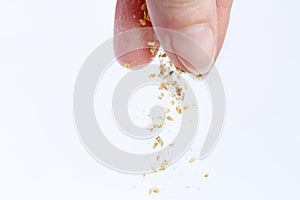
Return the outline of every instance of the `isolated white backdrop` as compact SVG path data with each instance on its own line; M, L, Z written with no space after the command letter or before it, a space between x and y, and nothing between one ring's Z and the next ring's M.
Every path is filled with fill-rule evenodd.
M300 3L290 0L284 1L258 0L234 2L228 35L218 61L217 66L223 80L227 101L227 116L222 138L214 152L205 160L193 165L183 165L178 172L168 172L144 178L116 173L97 163L83 148L75 131L72 115L72 94L76 77L82 63L92 50L104 41L112 36L115 1L101 1L89 0L85 1L55 0L51 1L23 0L0 0L0 195L0 199L12 200L19 199L148 199L180 199L184 198L214 200L225 199L266 200L299 199L300 177L300 130L299 126L300 100L299 90L300 80L299 56L300 34L299 22L300 14L299 9ZM146 190L154 185L165 189L158 195L149 197ZM210 173L208 180L201 178L202 173ZM186 184L197 188L185 189Z

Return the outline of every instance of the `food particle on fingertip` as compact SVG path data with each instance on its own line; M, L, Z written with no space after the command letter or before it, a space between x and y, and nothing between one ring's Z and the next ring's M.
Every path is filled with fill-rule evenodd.
M124 67L128 69L132 66L131 65L130 63L125 63Z

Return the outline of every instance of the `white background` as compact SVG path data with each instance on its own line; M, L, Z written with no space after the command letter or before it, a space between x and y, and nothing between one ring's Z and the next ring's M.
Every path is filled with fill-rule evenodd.
M258 0L234 2L229 30L223 49L217 63L217 67L223 79L227 101L227 115L222 137L214 152L205 160L190 165L183 161L178 170L170 170L164 173L144 177L121 174L106 168L95 161L83 148L74 128L72 112L72 93L77 74L81 65L91 51L104 41L112 36L115 1L97 1L93 0L81 1L56 0L50 1L26 0L0 0L0 7L0 199L10 200L23 199L150 199L197 199L216 200L223 199L266 200L299 199L300 177L300 130L299 126L300 100L299 89L300 81L299 56L300 34L299 21L300 15L298 2L290 0L284 1ZM164 190L156 195L148 196L148 188L156 186ZM209 179L202 178L204 173L209 173Z

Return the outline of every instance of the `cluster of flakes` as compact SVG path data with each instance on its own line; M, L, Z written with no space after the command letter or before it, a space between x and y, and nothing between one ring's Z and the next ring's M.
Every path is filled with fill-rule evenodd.
M178 114L182 114L183 110L189 109L188 108L188 106L181 107L184 101L185 97L185 91L187 88L187 84L183 83L181 76L183 72L179 69L175 67L173 63L168 59L166 53L160 53L159 56L159 66L160 64L159 72L156 76L161 79L161 83L158 90L162 90L161 94L158 98L161 100L165 97L165 93L163 92L167 92L170 95L171 99L170 103L172 106L176 106L175 108ZM166 113L167 113L171 110L168 109Z
M193 157L189 159L189 163L192 163L196 161L196 157Z
M163 100L166 96L170 97L170 107L176 110L176 112L180 115L186 110L190 107L186 105L182 107L184 103L185 95L185 90L187 89L187 85L182 81L181 76L183 72L175 67L173 63L168 59L166 53L160 53L158 57L159 57L159 72L156 74L150 74L148 78L153 78L158 77L161 81L159 88L158 89L162 91L158 97L159 100ZM160 137L156 137L153 146L154 149L158 147L158 146L163 147L164 142ZM165 170L168 164L168 161L164 160L161 165L159 169L155 169L152 167L152 172L157 172L157 170ZM165 108L166 120L171 121L175 120L170 115L171 108ZM152 131L156 128L162 128L164 124L154 124L152 128L151 126L148 130ZM160 159L158 155L157 160ZM174 144L170 145L171 148Z
M181 77L182 71L175 67L173 63L168 59L166 54L164 53L160 53L159 56L159 66L160 64L159 72L156 74L151 74L150 73L149 78L153 78L157 77L161 79L161 81L160 85L158 89L162 91L158 97L159 100L163 100L167 95L171 98L170 105L175 108L175 109L178 114L182 114L185 109L186 111L189 107L188 105L182 106L184 102L185 96L185 90L187 89L187 85L182 81ZM173 117L169 115L171 109L169 108L165 108L165 113L167 114L166 119L169 121L174 121ZM155 128L162 128L164 124L159 124L161 125L154 125L156 126L149 129L151 132Z
M143 10L143 18L141 19L139 19L139 23L143 26L146 26L147 24L147 22L151 22L148 12L147 7L145 2L141 7L142 8L140 8L142 12ZM135 19L135 14L134 17Z
M164 143L160 136L159 136L157 137L156 138L156 139L153 145L153 149L154 149L159 145L161 147L163 147Z
M152 56L154 56L158 50L160 45L157 41L150 41L147 43L150 48L150 53L151 51Z

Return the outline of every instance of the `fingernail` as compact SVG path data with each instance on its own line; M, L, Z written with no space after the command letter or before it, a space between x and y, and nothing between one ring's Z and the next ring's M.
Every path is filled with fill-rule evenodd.
M216 46L212 30L209 26L205 25L196 25L189 28L179 31L183 34L180 34L172 38L172 44L174 52L176 53L179 59L186 68L191 72L195 74L201 74L206 73L210 70L213 65L213 61L215 56Z

